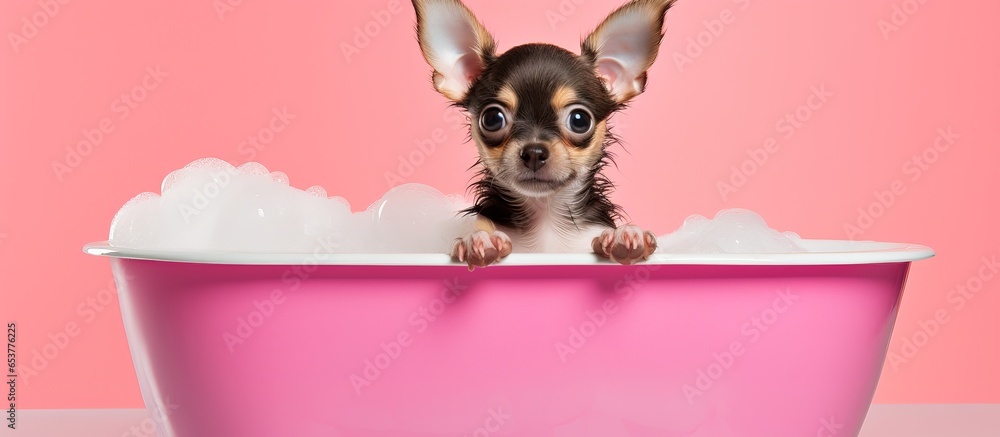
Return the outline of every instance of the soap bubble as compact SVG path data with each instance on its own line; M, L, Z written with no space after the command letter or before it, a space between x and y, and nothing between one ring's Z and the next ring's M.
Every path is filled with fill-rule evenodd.
M319 197L324 198L328 197L327 192L323 187L319 186L312 186L306 190L306 193Z
M249 162L237 167L216 158L199 159L167 175L161 186L161 194L143 193L130 200L119 211L112 222L109 239L111 245L144 249L233 251L268 253L314 253L318 251L355 252L449 252L452 239L472 230L471 219L456 219L456 212L465 207L430 187L414 184L403 185L391 191L365 211L352 214L350 204L342 196L328 197L324 187L315 186L303 191L289 186L287 174L278 171L272 172L260 163Z
M450 253L454 239L467 235L475 229L475 218L459 213L469 205L461 196L444 194L426 185L406 184L393 188L363 211L352 213L351 205L343 197L331 196L321 185L302 190L290 186L288 175L279 171L270 171L261 163L249 162L236 167L220 159L204 158L170 173L162 181L161 194L142 193L127 202L118 212L112 222L109 239L110 245L143 249L229 251L264 253ZM782 233L769 228L760 216L747 209L722 210L712 220L699 215L690 216L677 231L659 238L659 253L750 253L801 252L798 235L790 232ZM590 236L581 234L578 241L566 247L588 248Z
M248 162L243 164L238 167L239 172L246 175L266 176L270 176L270 173L267 168L263 165L257 162Z
M392 189L370 207L366 213L370 214L374 230L375 251L417 252L426 251L445 253L450 251L450 245L456 237L465 235L473 230L472 221L458 216L457 212L463 206L431 187L419 184L403 184Z
M284 173L279 171L270 172L270 176L272 180L283 185L289 185L289 180L288 176Z
M717 213L713 220L700 215L693 215L687 218L679 229L672 233L658 238L658 252L667 253L795 253L804 251L797 243L800 239L798 235L790 232L782 233L768 227L762 217L752 211L744 209L727 209Z

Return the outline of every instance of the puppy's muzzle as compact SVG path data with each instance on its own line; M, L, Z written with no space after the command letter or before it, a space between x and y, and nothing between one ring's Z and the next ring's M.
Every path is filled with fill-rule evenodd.
M520 153L520 157L527 168L533 171L538 171L546 162L549 157L549 150L547 146L540 144L528 144L523 147Z

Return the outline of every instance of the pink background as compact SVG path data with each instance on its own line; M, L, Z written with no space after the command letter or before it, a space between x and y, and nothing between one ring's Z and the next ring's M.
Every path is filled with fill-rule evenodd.
M476 153L446 101L434 92L414 38L412 6L397 0L270 2L230 0L173 2L43 1L4 2L0 7L0 27L7 43L0 53L0 322L17 321L21 380L19 408L140 407L141 401L115 297L108 290L111 275L108 261L80 253L84 242L105 239L115 210L140 191L157 191L163 176L197 158L215 156L238 164L252 159L289 174L293 186L321 185L361 209L386 192L388 172L451 193L464 193ZM713 214L721 208L746 207L761 213L773 227L813 238L848 238L914 242L933 246L939 256L915 264L890 350L900 357L885 365L876 403L1000 403L998 282L984 262L1000 255L995 203L1000 162L1000 29L993 22L1000 12L998 3L881 0L845 2L686 0L669 13L665 39L645 93L615 121L629 151L616 146L618 168L606 173L619 185L613 199L625 207L633 221L660 234L674 230L689 213ZM502 50L524 42L545 41L571 48L620 2L604 0L468 1L497 38ZM79 148L80 157L66 155L103 126L97 146ZM268 130L275 112L284 109L295 117ZM934 150L939 128L959 136ZM967 283L980 291L963 298L954 288ZM252 135L268 142L258 149L243 143ZM751 155L768 161L738 170ZM859 208L870 209L875 217L859 223ZM720 194L719 182L732 183L735 190ZM833 95L809 100L816 88ZM400 159L408 160L413 170L400 172ZM799 113L794 127L783 118ZM848 223L864 233L845 231Z

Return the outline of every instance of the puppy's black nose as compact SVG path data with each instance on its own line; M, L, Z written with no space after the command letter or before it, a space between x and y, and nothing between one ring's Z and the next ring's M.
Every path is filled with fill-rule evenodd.
M533 171L536 171L544 165L549 156L549 152L546 146L535 144L531 144L524 147L521 151L520 156L525 166Z

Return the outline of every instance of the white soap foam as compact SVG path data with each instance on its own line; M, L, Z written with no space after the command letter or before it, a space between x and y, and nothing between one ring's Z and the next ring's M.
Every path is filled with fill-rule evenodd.
M464 206L461 199L446 196L428 186L409 184L397 186L366 210L353 213L347 201L341 197L327 197L326 189L316 186L303 190L289 186L289 177L282 172L271 172L261 164L254 162L244 164L237 168L222 160L207 157L171 173L164 179L160 194L142 193L131 200L119 210L112 223L109 241L111 245L143 249L234 251L269 253L312 253L316 252L349 253L415 253L419 252L448 253L455 236L464 235L474 229L473 219L456 214Z
M666 253L796 253L805 251L797 242L802 239L796 234L791 232L780 232L768 227L762 217L752 211L744 209L727 209L717 213L713 220L700 215L689 216L684 222L681 227L672 233L659 237L657 252Z
M109 241L114 246L144 249L254 252L259 253L449 253L454 240L474 230L474 218L458 214L468 204L459 196L446 196L427 185L405 184L391 190L365 210L354 213L343 197L329 197L324 187L314 186L304 190L290 186L286 173L269 170L260 163L252 162L236 167L222 160L207 157L166 175L159 194L141 193L120 208L112 223ZM802 252L797 235L771 230L761 217L749 210L735 209L720 211L713 221L699 215L690 216L676 232L658 237L660 253L773 253Z

